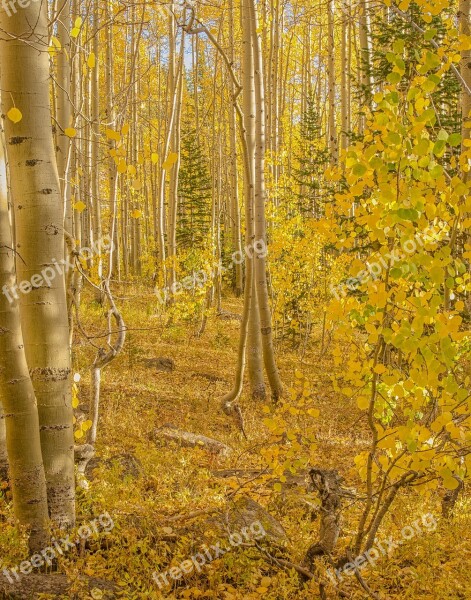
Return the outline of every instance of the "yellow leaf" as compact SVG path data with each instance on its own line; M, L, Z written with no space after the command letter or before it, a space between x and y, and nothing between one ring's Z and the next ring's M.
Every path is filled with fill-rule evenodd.
M84 432L81 430L79 430L75 432L74 435L76 439L82 439L80 438L84 437Z
M129 174L132 176L135 176L137 171L136 172L136 168L132 165L129 165L127 169Z
M107 138L118 142L121 140L121 137L119 133L111 129L106 129L106 134Z
M127 171L127 165L124 159L121 159L119 162L117 167L118 173L123 174Z
M77 17L74 23L74 25L76 28L80 28L82 25L83 21L81 17Z
M357 398L357 406L362 410L366 410L369 406L370 402L369 398L364 396L361 396Z
M91 69L95 68L96 64L96 57L95 53L91 52L87 60L87 64L90 69Z
M168 170L170 170L177 161L179 155L176 153L170 153L163 165L163 169Z
M151 158L151 160L153 164L157 164L158 160L158 154L156 153L152 153Z
M7 116L12 122L16 124L22 120L23 116L21 112L18 108L14 107L8 111Z
M121 133L124 137L125 136L128 134L130 128L129 124L124 124L122 128Z
M85 431L89 430L92 427L93 423L91 420L86 420L88 421L83 422L82 426L82 430Z
M135 209L131 214L132 217L136 219L141 218L143 214L142 211Z
M81 201L79 201L73 205L73 207L77 212L81 213L85 210L86 206L86 204Z
M443 483L444 487L448 490L454 490L459 486L459 482L455 478L451 477L447 477L443 479Z
M80 29L75 27L71 29L70 36L73 38L77 38L80 34Z
M75 128L66 128L64 132L67 137L72 138L76 136L77 134L77 132Z

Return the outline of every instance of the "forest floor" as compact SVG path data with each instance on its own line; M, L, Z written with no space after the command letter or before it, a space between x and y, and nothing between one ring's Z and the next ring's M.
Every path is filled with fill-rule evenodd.
M212 315L201 338L194 335L195 326L178 323L168 324L157 313L157 301L122 288L119 301L129 331L124 352L103 373L100 420L95 467L88 488L78 490L79 521L85 524L107 511L114 523L113 531L89 542L84 550L60 558L60 569L76 582L77 599L107 598L98 588L86 592L77 576L82 574L117 583L120 597L132 599L146 598L287 599L320 598L317 580L303 585L294 570L278 566L264 552L300 565L309 546L318 539L319 519L315 518L316 495L300 483L275 485L269 475L256 476L268 467L262 449L270 448L270 432L263 423L269 402L252 401L246 388L241 401L247 436L246 440L235 423L221 412L220 400L233 384L240 321L223 319ZM382 540L391 536L400 544L390 553L362 571L368 586L381 598L435 600L471 598L469 559L471 552L471 516L469 495L462 497L452 520L440 519L438 495L425 500L412 490L397 499L379 534ZM367 431L360 410L347 404L334 393L330 376L336 371L329 350L320 356L319 331L313 330L312 341L301 360L298 352L278 344L277 351L282 378L288 389L296 379L295 371L301 371L311 384L319 416L315 421L316 441L309 447L311 466L340 471L347 488L355 490L360 484L354 458L367 447ZM235 501L245 496L261 504L284 529L286 539L265 538L258 548L240 546L175 582L168 575L168 570L200 552L203 545L226 539L217 528L211 509L227 515ZM213 454L203 447L188 448L154 438L153 431L168 424L188 432L205 435L228 445L234 451L227 456ZM74 371L82 376L77 388L81 405L89 402L89 369L96 351L80 333L76 334ZM0 501L0 516L9 525L0 535L0 547L4 565L11 566L25 554L24 540L18 539L13 547L14 531L10 505ZM346 498L338 550L345 548L357 525L361 501ZM90 336L100 336L106 327L106 316L100 306L89 302L81 324ZM407 541L401 538L401 529L430 511L436 518L439 526ZM371 598L354 577L344 576L339 589L350 599ZM162 357L174 360L173 371L160 371L148 360ZM165 573L173 585L161 590L152 577L154 572ZM225 298L224 311L241 314L241 301ZM249 471L221 478L221 470ZM328 599L338 597L330 582L326 589ZM237 531L237 524L228 524L229 531ZM103 343L103 338L95 337L93 343Z

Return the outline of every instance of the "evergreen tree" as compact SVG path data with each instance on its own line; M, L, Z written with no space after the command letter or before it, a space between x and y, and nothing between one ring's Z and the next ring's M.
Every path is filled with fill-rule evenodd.
M182 155L179 188L179 213L177 239L179 246L190 247L201 244L209 230L211 218L211 182L207 160L202 151L195 130L188 129L188 134L183 138L181 151Z
M329 161L329 153L325 145L325 137L321 129L321 121L316 109L315 98L310 96L307 103L307 108L301 119L300 128L300 138L299 142L300 153L298 157L299 168L294 170L294 179L299 184L298 199L298 206L301 213L318 218L323 214L322 206L326 192L323 174Z

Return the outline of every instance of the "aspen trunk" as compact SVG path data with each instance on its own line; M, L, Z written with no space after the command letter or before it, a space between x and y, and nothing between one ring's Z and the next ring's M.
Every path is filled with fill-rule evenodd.
M234 252L242 254L241 221L241 215L239 203L238 172L237 133L236 112L235 107L231 105L229 109L230 149L230 168L231 206L232 228L232 240ZM243 272L242 263L237 261L235 268L235 294L238 298L242 293L243 287ZM234 40L234 0L230 0L229 9L229 39ZM234 50L234 44L230 45L230 58L232 64L235 59ZM233 96L235 92L234 81L229 82ZM195 102L197 105L197 98Z
M57 132L57 161L64 207L64 225L66 232L73 234L72 217L70 173L70 160L71 142L69 137L64 134L64 130L72 126L71 85L71 46L69 33L71 17L71 11L70 0L59 0L59 8L60 12L57 24L57 37L61 44L61 48L58 52L57 61L57 120L59 128Z
M255 240L266 244L267 240L266 231L265 205L266 201L265 176L265 154L266 150L265 129L265 107L262 53L258 31L258 23L255 0L244 0L244 7L249 17L250 29L253 47L253 58L255 101L254 111L250 114L255 115L255 187L254 191L255 233ZM255 268L255 285L259 307L264 363L273 397L276 401L282 394L282 385L276 363L273 345L271 308L270 310L267 276L266 258L260 254L254 254Z
M359 8L360 12L359 19L360 62L359 66L360 72L360 79L362 91L362 104L365 106L369 106L371 97L372 85L371 77L369 37L369 16L368 14L366 0L359 0ZM361 131L364 129L364 119L360 119Z
M7 450L6 433L6 429L4 413L2 404L0 401L0 481L6 480L8 476L8 461Z
M349 76L348 32L349 12L348 0L342 0L342 12L341 35L341 149L345 151L348 147L348 134L350 130L350 103L348 82Z
M47 545L47 534L45 529L48 517L46 483L41 448L37 403L26 360L19 308L18 294L12 291L16 283L15 260L11 227L8 207L6 177L3 148L0 143L0 286L2 290L0 296L0 472L4 475L7 462L5 450L8 449L11 481L15 514L21 524L30 527L30 546L32 551L39 551Z
M328 75L329 120L328 135L329 144L329 148L332 164L336 164L338 160L338 144L336 124L336 96L335 73L335 52L334 29L334 0L328 0Z
M1 88L9 92L2 97L2 114L7 114L14 104L22 111L22 120L15 124L10 119L5 120L6 143L11 174L12 195L16 202L16 246L21 252L22 260L17 261L18 281L33 282L24 284L25 293L20 294L22 330L29 332L25 342L26 357L38 404L42 451L47 483L49 513L53 521L71 527L75 522L73 413L71 403L69 340L66 293L64 273L56 261L64 256L63 207L52 133L49 88L49 69L47 7L46 3L32 3L9 17L1 11L0 26L8 35L8 41L0 41Z

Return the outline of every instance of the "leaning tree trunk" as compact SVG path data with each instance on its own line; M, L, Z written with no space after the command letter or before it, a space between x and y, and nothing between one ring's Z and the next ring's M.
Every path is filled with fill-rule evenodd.
M22 331L28 331L25 346L26 357L38 404L42 451L47 483L49 513L53 521L64 526L72 526L75 520L73 411L71 401L70 366L67 306L64 274L56 262L64 255L63 206L52 133L49 88L50 75L49 70L47 3L32 3L8 17L4 10L0 14L0 26L3 31L0 49L1 89L9 91L2 96L2 112L7 115L14 105L23 115L18 123L13 112L13 120L5 119L6 144L11 178L12 195L15 200L16 246L21 254L21 260L17 260L18 280L27 282L23 287L27 292L20 295Z
M8 206L6 176L3 149L4 144L0 143L0 286L2 290L0 297L0 471L3 478L6 464L5 448L8 452L15 514L21 524L31 528L30 545L32 551L39 551L47 545L47 536L45 528L48 517L46 483L42 457L37 405L35 395L26 360L19 308L18 294L11 289L16 285L15 258Z

